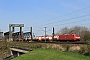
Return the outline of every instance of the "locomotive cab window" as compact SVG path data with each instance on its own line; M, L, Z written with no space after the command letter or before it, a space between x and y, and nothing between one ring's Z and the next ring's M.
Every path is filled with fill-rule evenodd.
M76 35L73 34L72 36L74 37Z

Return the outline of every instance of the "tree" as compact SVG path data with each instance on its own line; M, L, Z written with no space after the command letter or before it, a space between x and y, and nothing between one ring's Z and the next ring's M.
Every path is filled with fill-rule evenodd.
M68 34L69 32L69 28L65 27L63 28L56 33L57 34Z
M85 41L86 41L90 40L90 31L82 31L83 35L82 39Z

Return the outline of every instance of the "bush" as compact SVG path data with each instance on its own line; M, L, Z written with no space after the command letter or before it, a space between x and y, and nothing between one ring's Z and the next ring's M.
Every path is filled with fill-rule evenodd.
M87 50L87 45L82 45L80 50L79 53L82 54L86 54L86 53L88 49Z
M82 45L80 50L79 53L81 54L88 55L86 56L90 55L90 44L86 45Z

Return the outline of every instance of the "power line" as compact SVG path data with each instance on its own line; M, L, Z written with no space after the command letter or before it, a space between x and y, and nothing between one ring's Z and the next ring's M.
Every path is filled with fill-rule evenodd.
M89 16L90 16L90 15L82 15L84 16L80 16L73 18L71 18L60 21L58 21L46 24L41 25L42 26L49 25L61 22L71 20L84 17ZM61 16L66 16L80 11L90 8L90 7L88 7L81 9L70 13L68 14L63 15ZM39 28L42 29L43 27L34 26L36 27L34 28ZM57 16L56 18L52 18L54 19L58 18ZM61 25L65 25L63 24L61 24ZM53 19L48 19L51 20ZM76 22L71 22L74 23ZM61 17L60 15L59 17ZM40 24L40 22L38 23ZM84 20L83 19L83 21L84 21ZM56 26L56 25L55 24L55 26ZM35 30L36 30L37 29L35 29ZM59 24L59 25L60 25L60 24Z
M66 21L75 19L84 17L89 16L90 16L90 15L81 15L83 16L79 16L74 18L67 19L60 21L47 24L46 25L54 24L57 23ZM40 28L41 30L41 27L37 27L35 28ZM42 24L41 26L43 26ZM59 23L59 25L60 25L60 24Z
M87 9L89 9L90 7L87 7L80 9L67 14L65 14L61 16L58 16L60 17L70 15L77 12ZM58 21L56 22L51 23L47 24L44 25L54 24L52 23L57 23ZM52 20L58 18L59 17L57 17L54 18L48 20ZM36 24L40 24L40 22L38 23L34 23ZM34 26L37 27L39 26ZM43 22L45 22L44 20ZM59 21L59 22L60 22L61 21Z
M90 19L85 19L81 21L77 21L66 23L61 24L57 25L53 25L55 26L59 26L67 24L71 24L75 23L82 22L89 20L90 20Z
M84 15L80 16L72 18L67 19L60 21L55 22L47 24L44 24L47 25L53 24L65 21L67 21L75 19L84 17L89 16L90 16L90 15ZM41 27L37 27L35 28L39 28ZM44 25L40 25L43 26L44 26Z
M61 22L70 20L80 18L88 16L90 16L90 15L82 15L84 16L74 17L76 18L71 18L60 21L55 22L47 24L45 25L48 25Z
M51 20L64 16L73 14L74 13L84 10L90 8L90 7L86 7L81 9L80 9L70 13L62 15L62 16L56 17L48 20ZM38 25L40 23L39 21ZM44 20L43 22L45 22ZM36 22L36 24L37 24L37 23ZM36 27L37 27L37 26L36 25Z
M85 24L85 21L90 20L90 19L85 19L81 21L77 21L66 23L61 24L57 25L53 25L56 26L60 26L58 27L63 26L66 24L69 24L67 25L75 23L73 24L75 24L79 22L84 22ZM49 31L49 30L48 29L48 31Z
M71 24L75 23L75 24L79 22L82 22L80 21L73 21L75 22L64 23L64 24L54 25L55 26L59 26L59 27L63 25L64 26L66 24L69 24L67 25ZM90 19L85 19L81 21L84 22L86 22L84 21L90 20ZM48 31L47 29L47 32L52 30L51 29L51 27ZM85 24L86 23L84 23L84 24Z

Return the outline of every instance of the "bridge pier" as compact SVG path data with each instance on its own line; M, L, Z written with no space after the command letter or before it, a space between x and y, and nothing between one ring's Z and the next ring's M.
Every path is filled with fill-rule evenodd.
M13 55L12 51L10 50L11 55Z
M20 56L19 52L17 52L17 56Z

